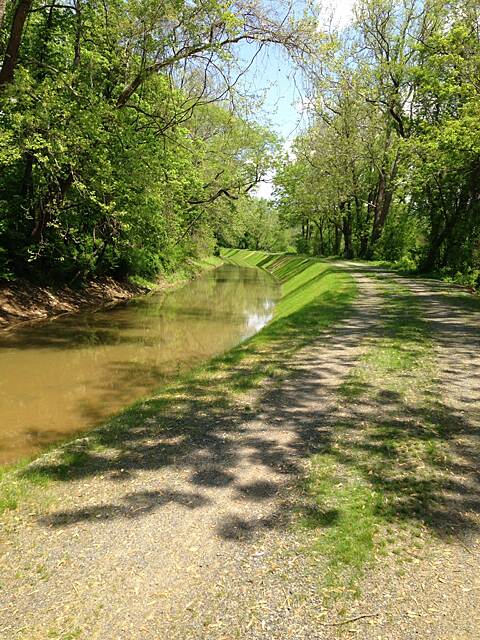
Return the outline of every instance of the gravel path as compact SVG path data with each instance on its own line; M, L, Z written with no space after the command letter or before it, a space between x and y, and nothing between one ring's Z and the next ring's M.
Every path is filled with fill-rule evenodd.
M100 454L95 468L60 486L58 499L41 514L20 514L3 540L0 573L0 639L9 639L83 638L104 640L169 639L330 639L352 631L360 638L396 638L475 639L480 636L480 605L478 513L479 507L478 475L479 381L478 377L480 328L476 314L458 306L454 297L446 307L444 287L433 282L410 281L437 336L440 367L439 383L445 387L445 404L455 425L451 445L457 457L445 511L445 530L400 574L392 560L365 577L364 596L349 605L348 617L379 614L337 627L331 610L326 611L319 576L323 570L320 559L304 553L305 537L289 525L298 503L298 479L304 474L306 457L331 439L334 425L350 411L339 402L337 389L365 350L367 341L381 334L384 314L377 283L356 267L352 268L361 290L350 319L320 336L316 344L299 352L290 364L288 375L281 383L266 383L250 401L254 411L239 407L205 416L198 410L188 418L205 433L186 448L182 434L155 430L155 419L127 439L120 461Z
M403 564L401 570L394 561L384 563L380 572L377 568L367 577L363 586L364 596L357 608L375 609L380 615L365 625L357 625L357 638L385 640L396 639L475 640L480 637L480 313L472 308L461 289L431 280L396 278L384 273L385 278L406 284L417 300L434 338L437 368L438 422L445 431L450 462L446 463L446 472L438 485L431 516L435 535L412 550L410 562Z

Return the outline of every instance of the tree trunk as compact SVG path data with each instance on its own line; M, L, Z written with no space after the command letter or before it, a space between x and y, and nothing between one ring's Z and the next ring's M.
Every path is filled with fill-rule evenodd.
M34 160L34 156L31 152L27 151L24 155L25 164L20 193L25 198L30 197L32 190L32 176Z
M453 216L440 233L436 235L436 237L431 240L429 244L429 249L426 257L422 265L422 271L429 272L433 271L437 264L440 250L443 243L455 225L454 218Z
M0 75L0 87L12 82L21 44L25 22L28 16L33 0L19 0L18 4L13 17L10 33L7 43L5 55Z
M359 253L360 257L364 259L367 258L368 253L369 249L369 240L368 235L365 231L361 234L360 239L360 244Z
M381 236L389 213L393 196L393 191L390 187L389 189L382 189L381 194L381 200L379 200L375 212L374 222L372 230L371 241L371 245L372 249Z
M58 191L46 199L46 201L41 200L36 208L35 217L35 225L31 235L32 240L38 242L42 240L44 231L51 218L53 206L61 204L73 182L74 178L73 173L70 171L66 177L60 181Z
M348 211L342 218L343 231L344 243L344 257L348 259L353 258L353 253L352 228L351 211ZM341 208L345 210L346 206L346 203L342 203L343 205Z
M307 240L310 246L310 242L312 237L313 229L310 219L307 218Z
M316 220L314 218L313 222L317 228L318 230L319 243L318 252L319 255L323 256L325 252L324 237L324 233L323 224L321 224Z
M319 225L318 227L319 231L319 252L322 257L325 253L324 238L323 229L323 225Z
M374 209L374 218L372 232L370 242L370 253L381 236L390 210L394 192L392 185L398 171L399 154L397 152L388 180L384 170L381 171L376 191L376 195Z
M373 209L374 209L374 215L373 224L370 243L372 247L380 237L383 226L383 217L385 212L383 204L385 197L386 181L384 172L382 171L379 176L376 191L376 196Z
M334 240L333 253L336 257L340 254L341 240L342 236L342 230L340 226L336 224L335 223Z

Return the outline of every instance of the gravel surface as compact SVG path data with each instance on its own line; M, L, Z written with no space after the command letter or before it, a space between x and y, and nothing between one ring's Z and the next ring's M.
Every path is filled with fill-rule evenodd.
M431 280L395 278L388 273L383 276L406 285L415 296L434 338L437 369L438 421L446 431L449 462L438 486L438 493L431 515L434 536L425 534L401 565L390 557L379 566L374 567L364 581L362 601L357 603L358 608L374 609L380 613L367 624L356 624L356 638L384 640L396 639L475 640L480 637L480 312L471 308L462 289Z
M352 268L361 290L351 317L294 356L285 380L265 383L249 401L249 407L239 406L211 415L185 416L204 428L204 435L185 448L182 434L155 429L155 419L132 434L118 460L98 452L98 465L55 489L55 500L40 513L13 514L2 537L0 576L0 638L32 640L51 638L126 639L279 639L312 640L351 636L372 639L434 638L447 640L480 638L478 500L478 461L479 337L478 315L458 306L454 296L446 307L444 286L431 282L407 281L419 299L438 340L439 384L444 388L443 401L455 426L450 441L456 463L443 507L445 525L429 543L420 541L411 554L411 561L401 565L389 554L365 576L361 599L349 601L343 618L340 604L326 605L322 586L323 559L305 552L309 534L290 526L301 497L297 487L309 455L332 437L332 429L349 411L338 399L337 389L364 352L367 342L381 333L384 313L377 283L356 267ZM359 411L396 410L383 402L380 406Z

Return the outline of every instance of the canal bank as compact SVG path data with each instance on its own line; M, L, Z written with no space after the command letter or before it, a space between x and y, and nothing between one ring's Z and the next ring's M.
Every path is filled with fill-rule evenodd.
M476 637L479 606L474 587L480 571L473 552L478 549L476 459L479 423L479 389L471 384L479 367L470 347L479 340L478 307L443 284L400 279L393 274L357 264L331 263L314 275L318 265L281 257L242 253L232 259L289 271L273 321L247 343L202 367L110 421L101 433L94 433L18 472L17 479L31 478L23 500L4 515L0 543L0 637L10 640L66 638L216 640L239 638L249 640L311 639L313 633L330 640L338 637L338 628L356 632L359 638L429 636L454 637L460 623L464 638ZM285 315L281 333L292 347L317 327L314 339L284 360L278 354L286 345L277 331L286 302L310 291L309 284L323 287L316 312ZM359 292L351 305L337 296L344 272L354 276ZM279 370L270 380L249 379L260 359ZM335 308L340 322L331 322Z
M111 416L141 398L149 395L182 374L227 351L262 328L272 318L273 308L280 292L277 282L266 272L230 264L224 264L215 269L205 270L201 275L182 286L140 297L113 307L67 315L49 322L20 325L16 330L0 336L0 371L7 372L0 381L0 464L12 462L39 452L46 447L98 426Z
M28 509L35 509L34 504L54 497L58 483L68 487L68 482L109 469L121 473L131 465L128 459L133 455L139 464L153 464L147 460L155 452L143 443L165 437L182 442L182 451L193 445L200 429L205 437L205 417L209 418L214 431L220 415L238 416L250 410L248 395L265 377L283 375L289 359L296 351L316 338L322 330L346 316L356 292L351 276L331 264L300 256L280 255L271 256L260 252L227 251L222 258L239 266L251 268L258 265L272 274L281 285L281 296L275 307L272 320L261 331L239 345L182 375L175 382L165 385L154 397L139 401L89 434L55 449L37 459L33 464L19 463L15 469L5 470L0 483L0 509L11 510L28 503ZM171 447L167 444L158 447L156 465L167 456Z
M219 267L223 261L215 255L208 258L188 261L185 265L169 275L164 275L154 282L142 279L120 280L109 277L99 278L86 283L82 287L63 286L57 287L40 285L24 280L18 280L0 283L0 332L16 328L26 322L40 321L68 314L76 313L89 309L99 309L121 303L136 297L152 292L163 291L182 284L209 269Z

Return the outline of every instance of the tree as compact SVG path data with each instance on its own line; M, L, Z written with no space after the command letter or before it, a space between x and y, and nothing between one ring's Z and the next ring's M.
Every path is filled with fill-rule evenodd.
M153 272L167 268L202 248L211 251L220 221L232 223L237 203L247 197L271 164L276 142L270 133L248 120L239 100L239 82L244 69L235 53L235 45L246 40L261 48L269 44L280 46L300 61L317 47L314 21L292 17L290 3L210 0L195 2L164 0L153 5L145 0L108 0L100 4L89 0L71 0L41 4L18 0L6 12L0 42L3 63L0 73L0 231L3 250L1 270L31 276L78 280L96 273ZM235 115L227 98L235 99Z
M356 4L354 25L345 32L333 34L331 54L316 72L311 126L295 143L295 158L287 161L277 177L280 211L287 209L293 225L306 216L331 235L341 227L343 252L347 256L405 258L409 265L414 261L425 270L442 270L450 274L463 273L474 279L480 274L480 193L479 94L480 48L478 3L471 0L456 0L452 3L441 0L361 0ZM332 245L318 244L315 239L303 248L328 253Z

